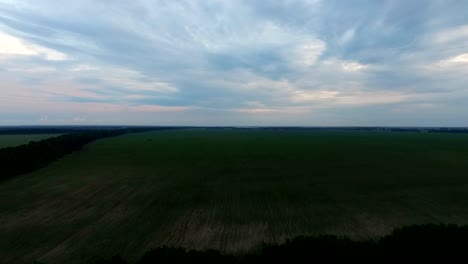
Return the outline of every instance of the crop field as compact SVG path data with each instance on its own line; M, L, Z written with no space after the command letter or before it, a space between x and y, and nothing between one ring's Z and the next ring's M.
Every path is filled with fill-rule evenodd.
M326 234L345 235L357 240L377 238L402 225L436 223L468 224L468 134L376 132L354 131L308 131L208 130L200 129L138 133L99 140L74 153L35 172L0 183L0 254L2 263L29 263L34 260L50 263L77 263L118 254L128 261L135 261L151 248L164 245L196 249L218 249L223 252L236 254L255 249L263 243L280 242L299 235Z
M11 147L17 146L20 145L27 144L32 141L36 141L53 137L58 136L60 135L58 134L20 134L18 135L0 135L0 148Z

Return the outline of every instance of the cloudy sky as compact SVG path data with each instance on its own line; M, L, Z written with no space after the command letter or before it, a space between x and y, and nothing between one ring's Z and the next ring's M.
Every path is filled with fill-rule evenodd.
M318 126L340 125L377 126L468 126L468 0L403 0L399 1L351 0L194 0L188 1L166 0L91 0L69 1L47 0L0 0L0 125L108 124L157 125L291 125Z

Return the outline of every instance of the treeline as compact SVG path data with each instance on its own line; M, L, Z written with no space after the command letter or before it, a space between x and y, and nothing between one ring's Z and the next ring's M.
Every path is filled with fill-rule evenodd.
M442 133L468 133L468 128L446 127L266 127L260 126L258 127L197 127L197 129L212 130L251 130L274 131L338 131L363 131L370 132L375 131L398 132L419 132Z
M54 161L57 160L74 151L80 150L83 146L95 140L108 137L121 135L126 133L135 132L141 132L155 129L147 128L127 128L125 129L103 130L81 132L62 135L38 141L33 141L28 144L0 149L0 181L4 181L21 174L28 173L45 166Z
M468 226L444 225L427 224L410 226L397 229L390 234L375 241L354 241L348 238L329 235L310 237L301 236L280 245L265 245L255 252L240 256L224 255L214 250L204 251L186 250L179 248L161 247L148 251L136 264L165 263L220 263L319 263L334 261L371 261L375 263L396 262L409 259L420 261L448 260L458 258L465 261L468 254ZM117 256L110 259L93 262L97 264L124 264L128 262Z
M104 131L129 130L135 131L142 130L158 130L167 129L184 128L182 127L156 126L89 126L91 125L83 126L73 126L67 125L69 126L3 126L5 127L0 126L0 135L9 135L42 134L58 134L79 133L83 132Z

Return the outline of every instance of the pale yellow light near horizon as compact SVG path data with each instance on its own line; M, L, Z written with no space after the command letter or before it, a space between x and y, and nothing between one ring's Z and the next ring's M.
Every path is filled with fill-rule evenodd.
M26 45L19 39L10 35L0 32L0 53L4 54L23 55L37 55L38 53Z
M36 55L44 57L46 60L55 61L66 60L67 56L60 52L50 49L28 43L16 37L10 35L0 31L0 54L11 55L19 55L32 56Z
M449 59L448 61L454 63L468 63L468 53L463 53L465 54L461 54L456 56Z

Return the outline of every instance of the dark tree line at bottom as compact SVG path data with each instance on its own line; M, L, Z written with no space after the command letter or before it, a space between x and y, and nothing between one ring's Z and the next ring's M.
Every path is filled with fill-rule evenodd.
M279 245L264 245L256 251L240 256L224 255L215 250L202 251L188 250L180 248L161 247L150 250L136 264L169 263L293 263L321 263L333 261L347 262L351 261L381 263L396 263L415 260L419 263L423 261L440 261L459 260L458 263L466 263L468 259L468 226L426 224L409 226L397 229L390 234L375 241L354 241L348 238L329 235L313 236L309 237L303 236L295 238ZM118 255L110 259L102 259L90 263L99 264L129 264Z

